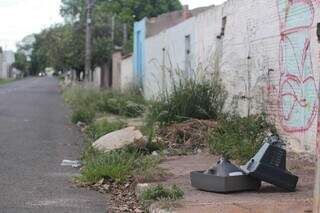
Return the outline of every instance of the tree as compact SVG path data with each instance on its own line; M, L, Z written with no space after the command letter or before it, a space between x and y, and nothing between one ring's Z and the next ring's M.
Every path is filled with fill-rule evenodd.
M15 63L13 64L13 68L14 67L19 70L25 73L27 73L29 69L30 64L29 63L27 59L27 57L23 52L19 51L15 53Z
M132 51L132 41L133 23L145 17L152 17L170 11L182 9L182 6L179 0L101 0L96 0L93 16L93 65L99 65L103 62L111 60L111 55L114 48L116 46L124 48L125 53L126 52ZM82 26L85 26L85 0L62 0L62 4L60 12L67 22L77 23ZM124 39L124 23L127 27L128 43L124 43L126 39Z
M141 19L144 17L156 16L169 11L181 9L181 5L179 0L96 0L93 16L93 37L92 62L93 66L111 65L112 53L115 47L122 48L127 52L131 51L132 41L133 22ZM32 74L36 74L48 67L52 67L57 70L68 70L72 69L77 71L78 75L84 70L85 38L86 11L85 4L85 0L61 0L61 7L60 12L65 20L65 24L56 25L44 30L40 33L34 36L35 40L31 48L32 49L30 69ZM22 45L21 49L25 48L30 50L30 47ZM124 39L126 33L129 39Z

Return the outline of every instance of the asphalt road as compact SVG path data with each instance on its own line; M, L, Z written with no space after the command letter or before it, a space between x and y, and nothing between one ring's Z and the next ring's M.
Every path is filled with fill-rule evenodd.
M44 78L36 78L23 80L0 86L0 213L102 213L106 212L106 203L107 199L104 195L91 191L74 187L70 180L74 176L78 174L79 170L73 168L60 166L62 159L79 159L81 148L81 134L69 123L68 114L68 110L63 101L59 88L57 80L52 77L46 77Z

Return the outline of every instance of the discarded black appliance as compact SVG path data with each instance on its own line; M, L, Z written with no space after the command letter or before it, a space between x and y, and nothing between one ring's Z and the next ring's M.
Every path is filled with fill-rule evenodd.
M210 169L206 171L199 171L191 172L191 180L192 186L201 190L212 192L225 193L231 192L251 190L255 190L259 189L261 185L261 181L255 178L245 174L242 170L227 160L222 159L218 161L217 166Z
M298 180L298 177L290 173L286 168L286 151L283 147L284 143L278 136L274 136L267 138L267 140L257 154L245 165L240 167L244 172L249 175L289 191L295 191Z
M286 151L282 148L284 143L282 141L278 136L271 136L266 139L264 144L255 156L245 165L239 168L228 161L223 159L217 162L217 166L206 171L199 171L191 172L191 182L192 186L198 189L211 192L226 193L239 191L258 190L261 185L261 181L267 182L289 191L295 191L298 180L298 177L287 171L286 166Z

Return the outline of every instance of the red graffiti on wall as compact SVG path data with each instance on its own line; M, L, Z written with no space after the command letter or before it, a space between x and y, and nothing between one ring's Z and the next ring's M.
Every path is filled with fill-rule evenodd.
M281 77L280 76L279 93L279 116L283 129L288 132L302 132L307 130L313 125L318 113L318 102L316 82L314 78L310 44L311 34L311 29L314 19L314 3L320 0L278 0L278 7L280 23L280 33L281 37L280 44L280 53L279 62Z

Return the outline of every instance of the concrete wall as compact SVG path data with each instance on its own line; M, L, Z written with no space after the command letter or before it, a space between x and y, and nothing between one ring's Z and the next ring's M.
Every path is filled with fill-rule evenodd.
M96 67L93 72L93 83L95 87L100 88L102 86L101 83L101 69L100 67Z
M133 56L130 56L123 58L121 62L121 90L124 90L129 89L130 86L134 83L133 81L134 77L133 68Z
M313 152L316 148L316 138L318 123L318 115L319 103L318 99L319 77L319 45L316 34L316 26L319 21L319 0L302 0L298 1L280 0L230 0L224 4L211 8L185 21L146 39L145 44L145 72L143 76L144 91L147 98L151 98L157 95L164 89L170 88L178 75L193 77L205 74L208 78L217 69L229 93L227 109L237 108L242 115L252 114L264 111L277 126L282 135L286 137L290 143L292 148L298 151L309 151ZM186 38L189 34L190 38L190 55L186 58ZM221 35L222 21L226 17L225 33ZM190 63L191 69L186 73L186 61Z
M221 15L222 11L221 7L213 7L173 27L163 31L155 36L147 38L145 43L146 55L145 59L146 63L146 71L144 79L145 96L149 99L156 96L164 90L170 90L174 82L181 78L197 77L201 75L213 74L214 58L216 55L217 46L221 43L216 37L220 33L221 27ZM187 43L190 38L190 48L187 48ZM189 49L189 54L187 53L187 49Z
M146 71L143 81L145 96L149 99L153 97L158 95L161 91L166 90L170 90L175 81L182 77L186 77L189 73L184 73L185 65L185 40L186 36L190 36L190 54L193 55L195 47L194 48L195 38L193 29L194 25L194 17L174 27L163 31L157 35L152 37L147 38L145 45L146 49L146 54L145 62Z
M112 88L115 89L119 90L121 87L121 67L122 55L121 51L120 51L113 53L112 66Z
M135 22L134 25L134 38L133 43L134 41L134 65L133 63L134 69L134 74L138 85L142 86L143 77L145 72L145 48L146 28L146 24L147 18L143 19L139 22Z
M276 123L280 132L289 140L293 149L300 151L314 151L317 131L318 110L319 62L319 47L316 34L316 26L319 21L319 6L316 1L308 0L297 1L279 0L261 0L257 1L229 0L224 6L224 16L227 16L227 22L226 33L223 39L222 77L231 97L238 99L238 109L243 114L264 111L268 113L270 119Z
M15 61L15 56L13 51L5 51L2 53L0 53L0 78L2 79L6 79L10 78L10 72L12 68L12 65Z

